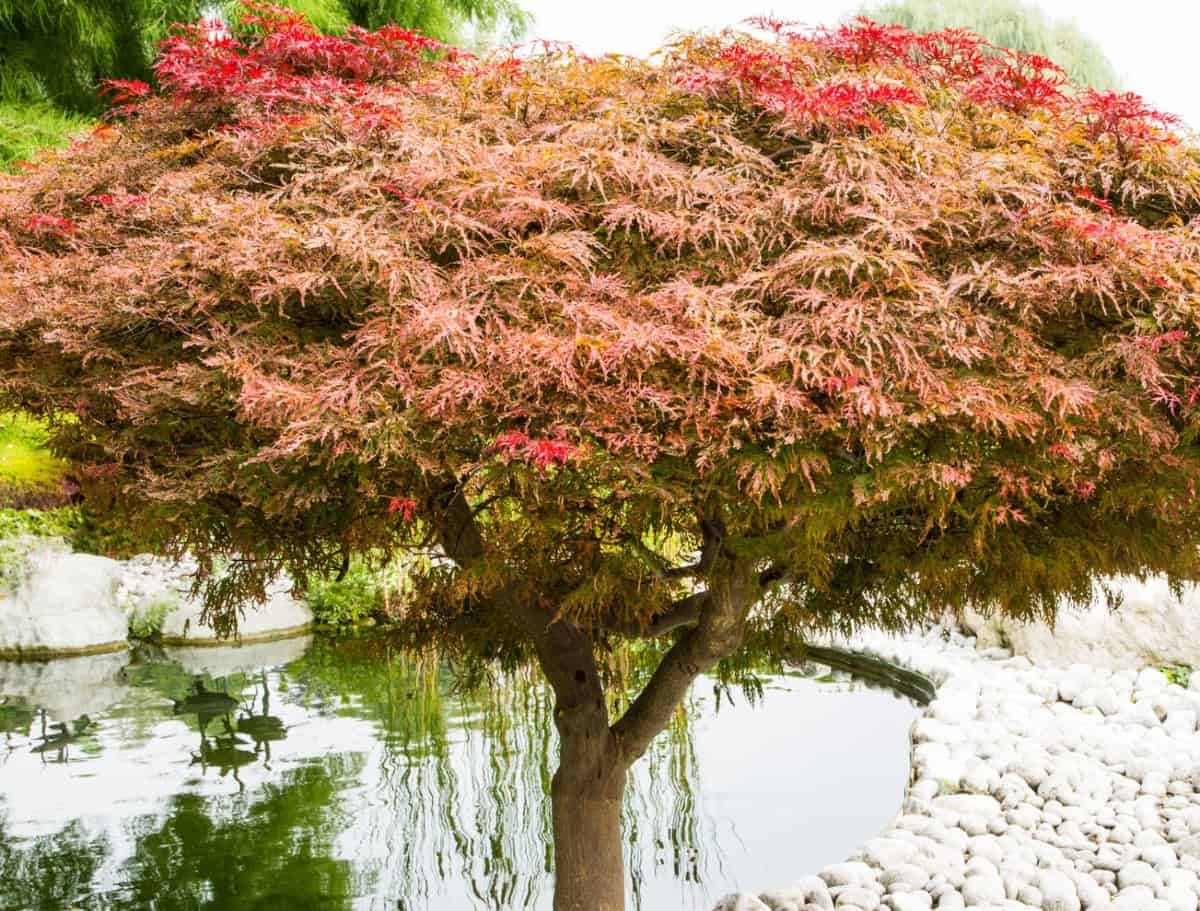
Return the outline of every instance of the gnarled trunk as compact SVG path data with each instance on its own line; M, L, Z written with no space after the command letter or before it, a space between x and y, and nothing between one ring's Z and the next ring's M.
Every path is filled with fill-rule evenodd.
M621 808L628 770L666 726L694 681L740 643L746 613L753 600L748 573L722 580L714 586L696 625L671 648L632 705L614 725L610 723L589 635L564 621L536 630L539 661L556 694L555 721L560 740L560 762L552 783L552 807L555 860L554 911L625 911L625 876L621 827Z

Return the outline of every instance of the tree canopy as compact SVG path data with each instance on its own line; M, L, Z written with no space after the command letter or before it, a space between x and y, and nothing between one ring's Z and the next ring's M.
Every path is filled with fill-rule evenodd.
M786 648L820 631L903 627L965 605L1049 618L1061 598L1088 600L1098 579L1119 572L1200 578L1200 237L1200 158L1169 117L1129 94L1069 89L1063 71L1041 56L995 50L961 29L924 34L864 21L811 33L763 19L761 35L684 36L652 62L563 51L477 60L398 27L324 37L285 12L262 7L239 37L179 29L156 67L158 90L134 81L114 86L120 121L0 186L0 404L48 417L55 451L79 465L93 502L107 502L130 528L202 561L214 618L231 629L238 604L278 573L334 572L351 554L411 560L410 628L474 656L538 659L555 693L562 755L554 790L559 910L620 908L619 796L625 771L666 723L693 679L742 647ZM615 637L665 637L674 643L622 718L609 719L595 653Z
M969 29L998 47L1044 56L1053 60L1065 70L1072 83L1100 90L1117 90L1120 82L1112 64L1098 44L1084 33L1074 21L1051 20L1038 8L1025 0L874 0L861 7L861 14L881 23L899 25L915 31L927 32L950 28Z

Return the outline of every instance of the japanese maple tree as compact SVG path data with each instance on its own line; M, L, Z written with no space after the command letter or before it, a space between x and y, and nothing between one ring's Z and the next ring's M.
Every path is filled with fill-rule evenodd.
M696 677L745 648L791 648L820 632L905 627L965 605L1049 619L1058 603L1091 599L1097 579L1120 573L1200 577L1200 233L1200 154L1178 125L1134 96L1074 90L1051 60L994 49L962 30L919 34L866 21L815 32L761 19L753 32L683 37L649 60L589 59L557 46L477 60L398 28L322 37L294 16L262 6L241 36L202 25L177 29L157 65L157 86L114 84L114 123L0 187L0 406L27 408L56 422L55 447L131 530L201 559L214 621L232 631L239 607L279 573L335 572L350 555L415 555L407 628L477 659L537 658L554 693L562 761L553 783L557 911L614 911L624 903L619 810L627 770L663 728ZM598 657L615 640L645 636L671 642L653 676L620 717L611 717Z

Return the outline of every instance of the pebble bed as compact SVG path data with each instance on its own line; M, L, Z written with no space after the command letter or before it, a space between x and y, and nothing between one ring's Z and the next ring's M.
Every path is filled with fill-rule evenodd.
M940 629L915 638L864 637L852 644L931 676L939 693L913 727L912 778L898 818L846 860L770 892L726 896L713 911L878 911L1078 911L1103 907L1128 911L1196 911L1200 902L1200 671L1183 688L1156 669L1109 671L1083 665L1058 668L1037 666L1000 648L977 652L974 639Z

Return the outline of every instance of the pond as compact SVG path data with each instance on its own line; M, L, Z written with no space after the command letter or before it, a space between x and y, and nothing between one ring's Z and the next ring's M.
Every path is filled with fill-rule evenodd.
M438 660L394 650L383 636L364 639L304 638L251 646L137 651L40 663L0 664L0 909L398 909L402 911L548 911L551 897L548 791L556 747L547 694L532 675L509 674L479 691L463 692ZM629 908L651 911L706 911L725 892L782 884L844 857L896 814L908 772L909 730L917 709L889 692L786 674L768 677L756 700L702 678L684 710L636 768L627 793L624 828L631 885Z

